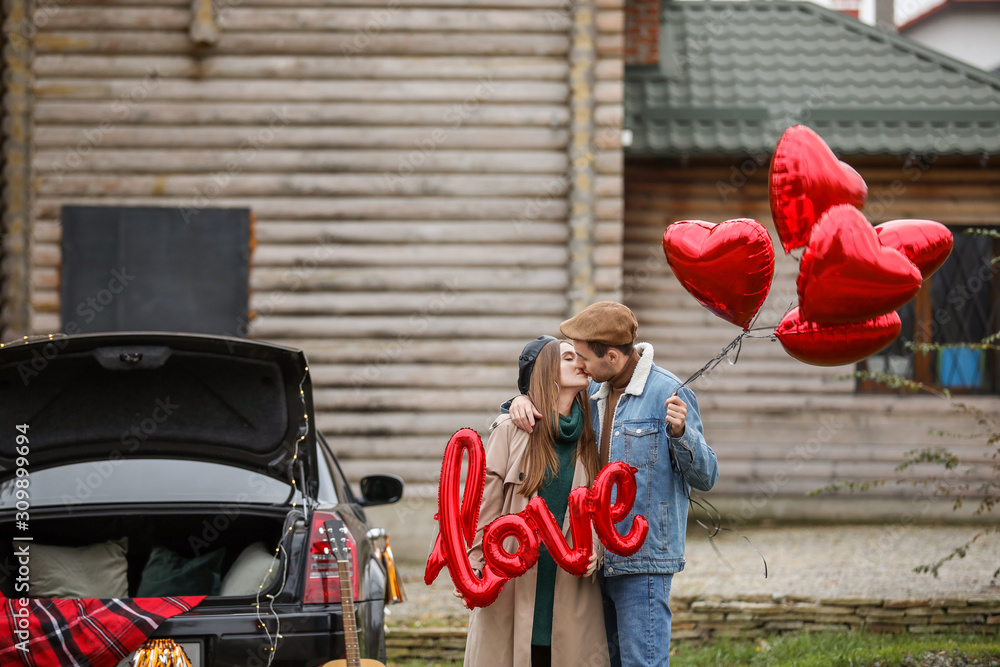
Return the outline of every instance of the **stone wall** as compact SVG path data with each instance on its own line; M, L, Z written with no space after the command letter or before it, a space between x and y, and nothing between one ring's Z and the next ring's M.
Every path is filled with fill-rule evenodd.
M462 663L466 641L466 628L389 628L386 638L387 661L403 662L417 660L433 663Z
M880 632L911 633L968 632L1000 631L1000 597L979 597L932 599L889 599L853 597L819 599L800 596L774 597L767 595L725 599L671 597L671 607L674 613L672 636L678 640L703 640L715 637L754 637L801 630L816 631L844 631L858 629Z
M819 599L801 596L773 597L765 594L727 599L708 597L671 597L673 613L672 638L677 641L705 641L716 637L751 638L800 631L847 631L861 629L876 632L927 634L950 632L971 633L1000 632L1000 596L932 599L891 599L852 597ZM387 658L397 661L417 659L438 662L462 662L466 633L465 628L391 628L387 638Z

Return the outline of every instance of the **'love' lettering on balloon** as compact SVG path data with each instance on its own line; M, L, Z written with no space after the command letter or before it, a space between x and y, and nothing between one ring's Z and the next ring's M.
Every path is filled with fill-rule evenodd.
M648 523L642 515L636 515L628 532L622 536L614 526L632 511L636 492L635 469L622 462L610 462L598 475L591 489L580 487L573 490L569 498L570 533L573 543L571 548L554 517L541 497L532 498L525 509L515 514L502 515L484 529L483 550L486 561L481 577L476 576L469 561L466 550L474 541L486 472L485 455L481 439L474 429L463 428L454 434L446 447L439 486L438 536L427 561L424 580L429 586L447 565L454 584L470 607L487 606L495 601L505 583L529 570L537 563L539 546L543 542L558 565L578 577L584 574L593 551L591 525L607 549L623 556L631 555L641 548L648 532ZM460 502L459 496L463 453L468 455L469 467L465 491ZM515 538L518 546L514 552L508 552L502 544L509 537Z

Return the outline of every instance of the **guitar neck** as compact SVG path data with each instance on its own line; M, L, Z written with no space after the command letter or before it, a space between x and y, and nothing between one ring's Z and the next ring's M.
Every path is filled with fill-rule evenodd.
M345 642L346 660L347 667L361 667L361 662L351 580L348 561L338 559L338 576L340 588Z

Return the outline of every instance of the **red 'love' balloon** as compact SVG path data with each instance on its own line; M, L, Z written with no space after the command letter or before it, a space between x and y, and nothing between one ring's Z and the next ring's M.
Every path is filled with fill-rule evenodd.
M585 575L593 549L593 543L589 517L589 490L584 487L579 487L571 491L568 501L568 510L571 516L571 534L574 546L570 548L560 526L547 508L544 500L537 496L529 501L527 508L553 560L563 569L577 576Z
M481 439L475 430L463 427L453 435L446 446L439 486L439 509L438 518L440 530L426 564L424 579L429 586L443 567L447 566L454 584L470 606L487 606L496 599L508 578L498 575L489 567L484 569L482 578L477 577L466 555L466 545L471 545L476 531L486 471L485 454ZM463 452L468 455L469 468L463 500L460 505L458 491L460 487Z
M485 527L483 539L484 566L481 578L471 568L465 545L472 545L475 529L468 535L468 526L476 527L486 472L485 455L479 435L473 429L461 429L451 437L445 451L439 488L439 511L436 517L440 530L427 561L424 579L429 586L444 567L448 567L453 581L469 608L486 606L496 600L502 587L508 580L525 572L537 562L540 539L544 541L555 562L577 576L584 574L593 551L591 523L608 549L627 556L640 548L649 526L642 515L635 516L630 532L624 536L618 534L614 525L628 515L632 508L636 493L635 470L620 461L609 464L599 473L591 490L582 487L572 490L568 500L570 531L574 546L570 548L559 526L541 498L533 498L524 510L497 518ZM468 454L469 470L464 501L459 502L463 454ZM510 537L516 538L517 548L509 553L502 544ZM617 487L616 503L611 504L611 496Z
M827 211L813 229L808 246L801 260L797 286L802 317L812 322L829 323L864 322L900 308L916 295L923 281L916 266L897 250L882 245L874 229L860 211L850 205L839 205Z
M484 556L489 564L508 578L518 577L526 572L537 563L539 551L539 540L532 526L518 513L502 515L490 523L485 532L483 546ZM513 537L518 541L517 551L509 552L502 546L507 537Z
M769 197L772 216L785 253L807 244L810 230L826 210L838 204L848 204L861 208L867 196L867 185L855 170L837 158L824 141L810 128L799 125L788 128L779 140L772 158L769 175Z
M634 474L636 469L621 461L607 463L595 481L591 493L591 510L594 515L594 527L601 541L610 551L623 556L632 555L640 549L648 532L648 523L644 516L636 515L628 532L621 536L613 525L625 519L633 505L637 489ZM613 489L617 484L617 492L615 503L611 502Z
M874 227L882 246L892 247L902 253L918 267L924 280L941 267L951 252L953 245L953 235L947 227L935 221L916 219L901 219L886 222Z
M775 333L781 344L789 355L808 364L823 366L836 366L855 363L880 351L893 342L901 331L901 320L895 311L864 322L845 324L820 324L802 319L799 308L793 308L782 320Z
M762 225L751 219L734 219L717 224L696 220L673 222L665 231L662 243L666 257L675 275L683 286L706 308L723 319L746 329L767 297L774 271L774 253L770 237Z

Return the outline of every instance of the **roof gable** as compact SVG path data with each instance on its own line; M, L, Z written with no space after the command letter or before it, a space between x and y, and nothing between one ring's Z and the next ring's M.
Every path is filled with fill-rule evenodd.
M814 128L836 152L851 154L1000 154L1000 79L891 33L887 34L841 14L807 2L769 1L667 2L662 5L659 66L630 66L626 68L625 127L633 131L633 142L626 152L631 155L733 154L770 152L786 127L802 123Z
M899 32L903 33L912 28L922 24L930 19L939 15L947 15L951 10L960 6L965 7L969 6L993 8L993 9L1000 8L1000 1L996 0L945 0L941 3L931 7L922 13L910 19L906 22L898 26Z

